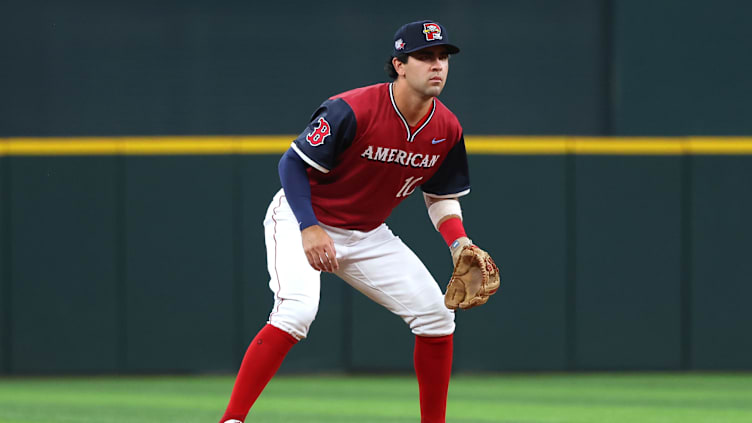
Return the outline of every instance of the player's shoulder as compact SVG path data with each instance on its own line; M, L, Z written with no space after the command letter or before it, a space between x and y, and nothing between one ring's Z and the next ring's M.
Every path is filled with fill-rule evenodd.
M380 83L349 90L331 97L330 100L336 100L340 99L346 102L354 109L368 108L378 103L388 97L388 83Z
M345 103L352 112L356 121L362 123L369 122L378 111L384 108L389 100L388 83L380 83L349 90L331 97L328 101Z
M348 100L358 100L376 97L380 96L387 92L388 88L388 83L379 83L349 90L330 97L331 100L340 98Z

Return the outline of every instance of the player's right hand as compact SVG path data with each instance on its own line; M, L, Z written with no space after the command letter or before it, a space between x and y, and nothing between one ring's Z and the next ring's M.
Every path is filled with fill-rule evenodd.
M315 270L327 272L332 272L338 270L339 266L336 257L336 252L333 240L320 225L313 225L306 228L301 231L303 247L309 263Z

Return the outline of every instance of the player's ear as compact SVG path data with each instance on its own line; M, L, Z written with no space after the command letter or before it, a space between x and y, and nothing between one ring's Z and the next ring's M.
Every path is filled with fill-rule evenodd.
M392 64L398 76L404 76L405 72L404 67L405 63L401 61L396 57L392 57Z

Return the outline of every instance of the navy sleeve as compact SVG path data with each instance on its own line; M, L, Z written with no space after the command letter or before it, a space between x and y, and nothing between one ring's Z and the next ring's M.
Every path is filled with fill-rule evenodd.
M456 145L451 149L435 174L421 186L422 191L427 194L436 197L455 197L462 196L470 192L470 188L469 171L465 146L464 141L464 135Z
M320 171L326 173L336 165L336 158L352 143L356 129L356 121L354 112L344 100L340 99L326 100L312 116L307 128L293 141L292 148L307 164Z
M288 203L298 221L300 230L302 230L310 226L318 224L312 207L310 186L306 169L307 165L303 161L292 149L288 149L280 160L278 168L281 183Z

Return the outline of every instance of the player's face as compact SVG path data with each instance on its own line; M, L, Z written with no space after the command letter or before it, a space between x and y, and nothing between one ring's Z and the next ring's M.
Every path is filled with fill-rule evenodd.
M449 54L444 46L436 46L419 50L410 54L407 63L403 64L402 69L405 77L407 84L415 91L427 97L437 97L442 91L447 79L449 64Z

